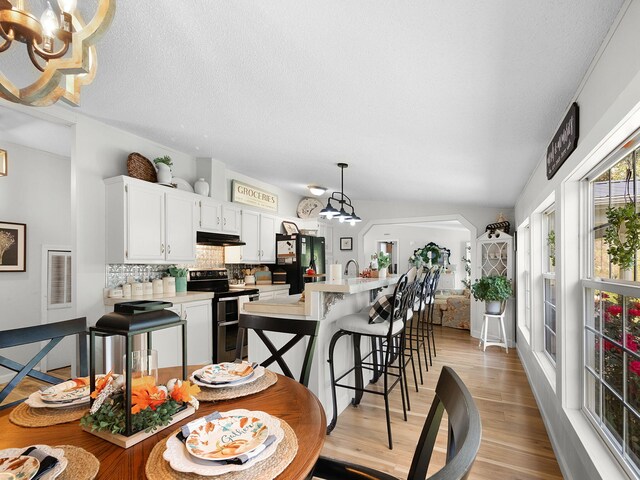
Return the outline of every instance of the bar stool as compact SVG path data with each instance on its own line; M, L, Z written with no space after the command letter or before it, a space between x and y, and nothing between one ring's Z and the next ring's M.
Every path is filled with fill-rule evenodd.
M332 337L329 347L329 357L333 412L332 420L327 428L327 434L330 434L337 424L337 404L336 387L346 388L356 392L351 405L358 406L364 392L384 396L389 448L393 449L391 430L389 394L398 383L401 391L404 420L407 420L404 386L404 330L410 304L409 285L407 274L404 274L397 283L391 301L391 318L379 323L369 323L369 313L364 311L342 317L336 321L338 330ZM335 373L334 352L337 341L347 335L352 337L354 348L354 365L336 379ZM382 391L367 389L363 384L362 370L378 372L383 379ZM370 337L373 346L378 342L380 351L373 350L362 359L360 348L361 336ZM339 382L353 372L355 376L355 386ZM377 358L381 359L380 365Z
M414 305L414 318L417 318L415 325L412 325L407 341L410 349L416 352L418 360L418 367L420 371L420 383L424 384L421 366L420 347L422 347L422 351L424 355L425 364L425 368L428 373L429 365L427 355L427 348L426 343L427 339L426 324L428 305L427 301L430 294L429 290L430 286L432 272L429 270L423 270L422 275L417 277L419 284L416 291Z
M429 364L432 365L432 344L433 346L433 357L437 356L435 340L433 333L433 318L435 306L435 296L441 272L440 267L436 267L433 272L431 278L431 283L429 289L428 301L427 320L427 342L429 357Z
M486 346L497 346L504 347L508 354L508 343L504 321L506 309L506 301L501 301L500 313L495 314L491 313L484 313L483 326L482 324L479 346L483 346L483 351L486 351ZM487 333L490 320L499 320L499 335L498 342L487 342Z

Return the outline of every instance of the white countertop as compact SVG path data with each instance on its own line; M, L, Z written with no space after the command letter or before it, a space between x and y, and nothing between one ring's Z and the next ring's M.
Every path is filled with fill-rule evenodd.
M305 302L299 302L301 295L298 294L266 300L262 300L254 302L250 302L243 304L244 310L250 313L267 313L280 314L301 315L305 315Z
M103 303L107 306L112 306L119 303L143 300L157 300L171 302L174 304L178 304L202 300L211 300L216 295L212 292L191 292L177 293L173 296L155 295L139 296L127 298L105 298Z
M398 275L389 275L384 279L376 278L346 277L338 282L333 282L325 281L309 283L305 284L305 292L320 292L341 293L354 294L385 287L396 284L401 276Z

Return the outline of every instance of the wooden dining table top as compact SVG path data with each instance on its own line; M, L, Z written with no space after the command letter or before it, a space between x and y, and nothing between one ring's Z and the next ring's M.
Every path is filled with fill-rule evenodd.
M295 432L298 443L298 451L292 463L276 479L281 480L296 480L306 478L319 457L326 436L326 419L324 410L319 400L311 391L296 381L278 374L278 382L261 392L236 399L212 402L200 402L200 406L194 415L174 424L126 450L80 429L79 421L39 428L24 428L11 423L9 419L10 409L0 410L0 449L27 447L34 444L59 445L72 445L83 448L95 455L101 463L97 479L144 479L146 462L154 446L165 439L180 426L200 417L216 411L222 412L239 408L266 412L287 422ZM180 367L160 369L159 378L161 382L180 375ZM189 373L197 368L190 367Z

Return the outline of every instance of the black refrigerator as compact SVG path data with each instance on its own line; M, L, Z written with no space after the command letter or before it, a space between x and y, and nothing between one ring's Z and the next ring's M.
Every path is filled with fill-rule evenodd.
M277 267L286 271L287 277L287 282L290 286L289 295L303 293L305 281L312 281L314 278L304 277L308 268L313 268L317 274L325 274L325 238L298 234L288 235L276 234L276 243ZM316 277L323 281L325 277Z

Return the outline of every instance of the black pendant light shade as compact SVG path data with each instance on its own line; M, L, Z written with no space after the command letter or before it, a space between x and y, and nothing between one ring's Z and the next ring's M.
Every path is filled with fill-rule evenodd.
M352 225L363 220L355 214L354 208L349 197L344 194L344 169L348 167L348 164L344 163L339 163L337 164L341 171L341 192L333 192L327 202L327 206L320 211L319 215L328 219L337 219L342 223L348 221ZM339 204L340 209L335 208L331 203L332 200L338 204ZM350 213L348 213L348 209L350 209Z

